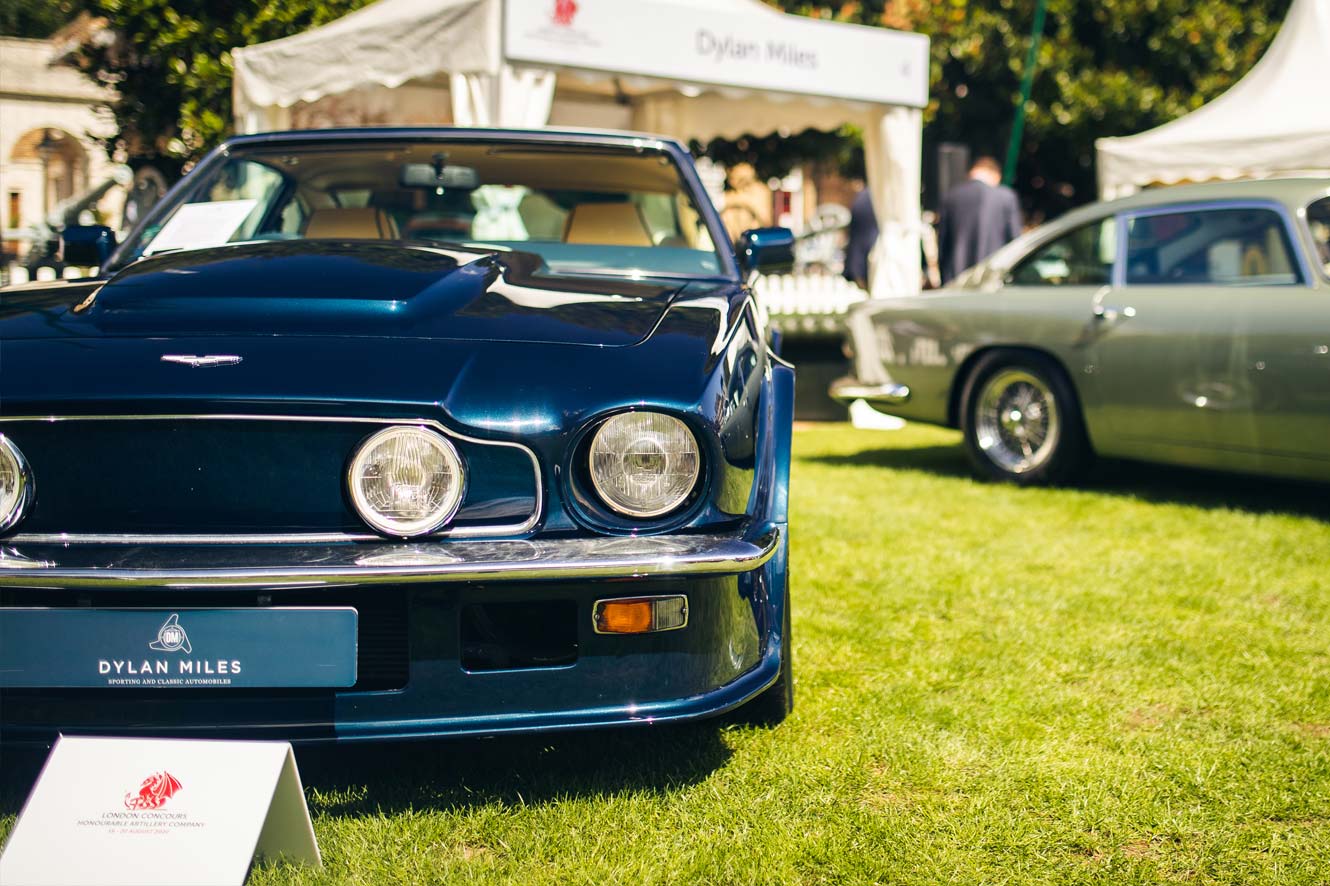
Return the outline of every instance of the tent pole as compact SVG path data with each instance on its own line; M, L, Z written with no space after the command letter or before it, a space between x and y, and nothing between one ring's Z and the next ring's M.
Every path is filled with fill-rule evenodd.
M1037 64L1037 56L1045 20L1047 0L1037 0L1029 50L1022 79L1020 98L1016 111L1004 165L1003 183L1010 186L1014 183L1018 153L1022 139L1025 120L1025 109L1030 97L1033 80Z

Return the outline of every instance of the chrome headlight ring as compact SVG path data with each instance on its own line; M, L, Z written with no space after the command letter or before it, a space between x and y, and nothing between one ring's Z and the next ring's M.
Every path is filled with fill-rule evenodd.
M466 488L466 472L460 456L451 441L437 432L415 425L394 425L371 434L358 446L347 469L347 488L356 512L370 526L384 535L407 538L432 534L453 519L460 507Z
M0 535L18 524L26 514L35 496L35 485L33 475L26 459L16 445L6 435L0 434Z
M630 411L612 416L601 423L592 436L587 457L587 467L593 489L603 504L616 514L634 519L652 519L672 513L684 505L693 493L701 472L701 453L698 440L686 423L673 416L653 411Z

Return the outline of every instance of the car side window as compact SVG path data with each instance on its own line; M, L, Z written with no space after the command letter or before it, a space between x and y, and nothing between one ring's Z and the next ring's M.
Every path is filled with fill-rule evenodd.
M1315 257L1322 265L1326 275L1330 277L1330 196L1313 202L1307 207L1306 216L1316 249Z
M1029 286L1095 286L1108 284L1111 279L1116 239L1114 217L1081 226L1038 248L1016 265L1008 276L1010 285Z
M1129 219L1125 282L1129 285L1283 285L1299 283L1300 279L1282 218L1277 211L1263 208L1234 208L1184 211L1138 216Z

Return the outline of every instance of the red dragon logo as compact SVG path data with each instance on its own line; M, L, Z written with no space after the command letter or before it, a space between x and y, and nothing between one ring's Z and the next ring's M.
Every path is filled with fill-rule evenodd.
M557 25L565 27L572 26L579 7L576 0L555 0L553 16L553 22Z
M142 782L139 791L127 793L124 798L125 808L132 810L148 810L160 808L171 797L182 788L181 783L167 772L163 771L151 775Z

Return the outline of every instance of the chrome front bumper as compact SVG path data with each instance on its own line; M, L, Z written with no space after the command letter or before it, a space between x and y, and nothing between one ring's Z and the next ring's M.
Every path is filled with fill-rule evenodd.
M0 544L0 587L30 588L282 588L327 587L381 583L562 580L732 574L754 571L768 562L781 544L782 528L766 524L741 534L711 534L583 539L317 545L174 546L33 544L17 548Z
M843 380L832 384L828 395L839 403L848 404L856 400L863 400L871 406L891 406L905 404L912 398L909 386L893 383L869 385L853 380Z

